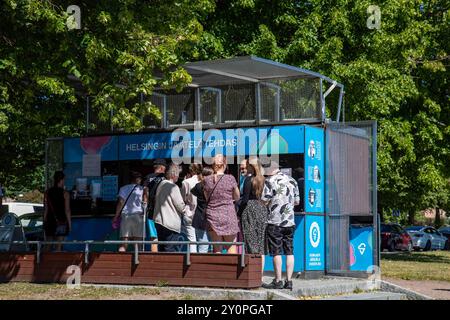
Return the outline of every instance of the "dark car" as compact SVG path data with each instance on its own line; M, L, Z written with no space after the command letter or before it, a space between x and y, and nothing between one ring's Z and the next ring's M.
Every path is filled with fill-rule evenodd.
M381 224L381 251L386 249L390 251L402 250L406 250L410 252L413 250L413 243L411 238L407 231L404 230L400 225L396 224Z
M450 248L449 249L450 239L450 226L444 226L439 229L439 232L448 239L447 244L447 248L444 249L449 250Z
M25 214L19 217L20 224L21 224L24 230L25 236L27 241L44 241L43 218L43 213L38 212L36 213L31 213Z

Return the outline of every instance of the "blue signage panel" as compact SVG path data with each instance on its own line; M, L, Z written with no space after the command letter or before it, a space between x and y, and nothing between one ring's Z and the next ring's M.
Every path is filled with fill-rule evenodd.
M302 272L305 270L304 265L305 235L304 233L305 215L295 215L295 219L296 227L294 235L294 272ZM273 258L267 254L265 257L265 262L264 271L274 271L273 262ZM283 257L282 272L286 271L286 260L284 255Z
M325 252L324 254L325 240L324 217L320 216L306 215L305 222L305 270L310 271L323 271L325 268Z
M100 136L96 137L72 138L64 138L64 162L66 163L83 162L83 155L92 154L101 154L101 161L111 161L118 160L117 152L118 150L118 138L115 136Z
M305 126L305 187L304 191L305 203L305 212L314 213L322 213L325 211L324 206L325 199L324 188L324 131L320 128Z
M366 271L371 272L373 267L373 228L370 226L350 226L350 270L355 271Z
M225 129L221 130L215 129L191 131L180 129L170 133L159 133L128 135L120 136L119 141L119 160L153 159L158 158L184 158L203 157L207 158L219 153L229 156L262 154L266 155L275 154L281 154L304 153L304 126L277 126L275 127L241 128L235 129Z

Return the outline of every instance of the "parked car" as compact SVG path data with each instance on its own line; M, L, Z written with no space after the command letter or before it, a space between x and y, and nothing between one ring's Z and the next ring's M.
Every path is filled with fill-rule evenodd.
M27 241L42 241L44 240L43 217L43 213L30 213L21 215L18 219L22 226L24 230L25 236Z
M30 213L38 213L36 212L42 213L44 210L43 204L37 203L12 202L7 202L2 204L2 206L0 216L1 216L6 213L12 213L19 217L25 214Z
M400 225L392 223L393 224L381 224L381 250L386 249L390 251L401 250L413 251L413 242L410 236Z
M444 226L440 228L439 231L442 235L446 237L448 242L450 243L450 226ZM446 248L449 249L450 249L450 248Z
M415 250L421 250L428 251L434 249L439 250L444 249L448 249L449 245L449 240L437 230L435 228L428 226L412 226L405 228L408 232L413 240L413 246Z

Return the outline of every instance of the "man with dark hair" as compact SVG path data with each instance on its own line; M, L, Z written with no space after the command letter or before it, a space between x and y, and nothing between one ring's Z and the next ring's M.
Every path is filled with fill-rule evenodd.
M53 186L46 191L44 195L44 214L43 219L45 240L50 241L63 241L65 237L69 234L71 227L70 194L64 190L64 180L65 176L63 171L56 171L54 174L54 181ZM61 252L62 244L56 244L56 250ZM52 246L46 246L47 250Z
M161 181L165 180L165 175L167 164L164 159L156 159L153 163L153 168L154 172L146 176L144 182L144 187L147 187L148 193L148 198L147 219L147 223L149 230L149 237L151 241L157 240L157 233L155 225L153 219L154 207L156 194L156 190ZM151 252L158 252L158 247L156 244L151 246Z

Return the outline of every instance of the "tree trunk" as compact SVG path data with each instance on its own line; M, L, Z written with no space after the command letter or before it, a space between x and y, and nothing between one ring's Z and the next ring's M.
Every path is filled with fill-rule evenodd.
M408 212L408 224L410 225L414 225L415 223L415 211L412 209L411 208Z
M438 207L434 209L436 210L435 220L435 228L439 228L441 225L440 212L440 208Z

